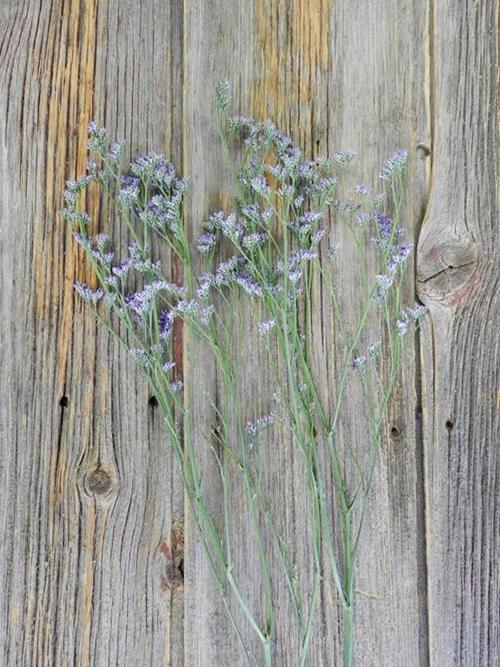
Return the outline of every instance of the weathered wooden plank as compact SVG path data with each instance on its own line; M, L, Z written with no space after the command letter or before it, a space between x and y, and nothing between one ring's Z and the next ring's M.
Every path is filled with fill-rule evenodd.
M214 88L219 78L231 79L236 97L234 110L272 119L292 134L308 156L353 148L362 153L354 170L365 183L373 186L381 159L395 148L407 145L411 155L406 227L416 233L431 190L419 253L419 295L432 311L421 342L422 360L409 357L390 415L391 438L383 451L361 551L358 588L357 662L362 665L496 665L500 651L498 592L498 393L497 204L494 142L495 2L487 0L457 7L455 3L342 2L286 0L226 3L221 0L173 2L9 1L0 6L1 267L0 344L2 355L0 426L2 445L0 509L4 538L0 552L2 665L103 664L244 665L241 651L219 602L191 517L188 521L186 632L182 637L183 593L167 559L172 526L182 513L182 494L159 417L133 367L73 297L71 283L91 276L69 235L56 217L65 178L85 168L85 124L94 116L134 151L163 148L194 180L188 220L194 237L207 212L228 204L227 177L215 129ZM275 428L267 449L266 487L304 582L311 574L301 457L285 431ZM221 520L221 498L216 465L208 449L208 429L216 423L212 402L224 405L220 377L202 345L189 338L185 365L187 397L195 421L193 436L204 464L204 487L217 520ZM244 309L234 306L235 351L249 420L268 411L273 379L262 370L266 356L254 345L254 326ZM235 473L231 499L236 572L254 609L261 608L262 588L254 541ZM325 400L334 393L326 371L336 365L336 333L321 281L314 284L313 350ZM328 665L340 662L341 640L334 588L325 576L310 664ZM275 665L295 665L297 645L287 593L273 569L278 624L274 644ZM348 255L342 265L344 306L353 313L356 301L354 259ZM343 424L344 433L363 451L363 425L354 413ZM423 391L425 472L421 445L419 392Z
M498 38L495 1L459 4L447 2L435 3L431 25L432 191L419 246L418 281L421 298L431 310L422 345L424 427L427 497L430 653L432 665L499 665L500 650L500 597L498 570L499 536L498 474L500 431L498 395L498 333L500 321L498 294L498 171L495 81L497 76Z
M395 148L408 145L412 156L406 227L416 229L426 201L426 162L416 159L416 145L428 141L425 89L426 15L415 8L394 3L349 5L345 3L261 2L211 5L188 1L186 25L186 171L196 177L197 195L191 209L191 226L197 231L207 211L227 202L227 190L220 185L225 173L214 127L215 113L211 92L220 78L230 78L237 98L235 112L270 118L292 134L308 156L357 147L363 153L355 170L371 186L376 180L381 160ZM359 596L358 660L363 665L427 665L427 642L421 452L417 444L415 372L411 354L403 376L407 389L398 393L391 414L399 434L384 451L374 490L368 527L362 547L359 587L374 597ZM244 664L233 638L220 635L221 612L213 598L211 584L191 526L191 543L187 565L187 664ZM299 456L285 434L275 430L272 445L265 451L273 509L295 548L299 572L310 568L310 556L301 546L308 541L303 502L305 484ZM331 583L325 578L321 603L321 620L313 641L311 665L339 663L341 645L335 596ZM238 310L247 339L239 338L240 354L239 372L251 375L244 391L249 410L264 410L271 381L256 381L264 362L247 320ZM279 625L274 649L276 664L295 664L297 645L285 592L275 583ZM321 299L321 284L315 286L317 336L314 340L317 373L330 365L335 348L331 314ZM241 524L233 539L247 577L254 577L254 588L244 589L259 610L260 577L248 538L248 524L241 520L241 502L234 496L231 508ZM189 350L187 374L191 402L202 384L209 396L221 392L211 364L194 341ZM215 420L207 399L192 404L196 422ZM216 467L204 480L211 492L214 511L221 512L216 483ZM346 285L357 280L350 256L342 267ZM348 310L356 304L357 294L347 289L344 302ZM351 423L353 438L362 443L363 431ZM230 55L238 53L237 77ZM331 386L322 375L326 397ZM203 440L201 427L197 434Z
M2 390L1 421L2 445L0 514L3 524L0 571L2 611L0 661L5 665L182 664L182 589L173 592L166 587L165 545L169 545L172 516L183 511L182 495L159 415L148 403L147 390L124 353L115 346L73 295L72 282L92 278L79 250L57 215L65 179L85 169L86 125L92 117L107 124L111 134L125 138L129 150L162 149L180 158L178 102L182 52L182 21L177 4L155 1L149 3L46 0L2 4L0 29L2 217Z
M357 149L360 155L353 169L362 181L377 189L378 164L397 147L408 147L410 154L409 182L404 225L413 236L425 199L425 164L415 159L416 145L425 139L426 129L424 72L425 40L425 16L416 9L399 3L364 3L355 9L337 6L334 11L335 39L332 46L331 108L328 127L330 153L336 147ZM419 517L422 507L422 486L419 480L420 456L415 418L416 405L414 365L410 349L402 375L401 388L397 392L390 409L390 425L382 452L375 484L373 488L359 563L357 588L373 596L357 595L357 658L359 664L426 665L426 625L425 588L420 550L423 542L423 525ZM338 273L346 277L343 298L346 312L355 312L357 298L355 258L348 254ZM354 411L346 420L343 432L355 442L361 456L366 430ZM324 340L330 341L327 319L323 331ZM339 229L340 241L345 248L350 244ZM410 282L406 297L412 299L412 286Z
M409 152L408 184L403 223L411 240L415 240L427 197L426 183L428 166L417 150L417 146L428 141L428 126L425 72L427 44L427 18L424 5L394 2L374 3L364 2L355 4L335 3L333 14L333 38L331 50L331 76L329 82L328 147L330 153L337 148L357 150L358 157L353 168L358 178L376 191L382 189L378 175L382 161L396 149L407 148ZM359 560L357 589L370 595L357 594L356 660L360 665L427 665L427 613L426 606L424 544L422 465L418 419L419 403L414 351L411 344L403 364L401 378L390 406L385 439L371 496ZM356 312L358 296L355 255L347 253L338 272L342 277L344 306L347 313ZM362 457L367 431L352 401L351 414L346 415L343 437L350 438ZM415 296L411 276L407 279L406 298L411 304ZM332 341L326 317L322 332L324 341ZM339 239L344 248L350 245L348 238L339 230ZM328 358L327 348L322 353L323 359Z

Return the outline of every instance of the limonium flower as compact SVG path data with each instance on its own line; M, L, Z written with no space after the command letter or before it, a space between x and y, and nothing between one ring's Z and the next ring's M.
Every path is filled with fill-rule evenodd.
M271 319L261 322L258 327L259 333L262 337L267 337L270 332L276 325L276 324L275 320Z
M92 303L95 307L100 300L101 300L104 295L104 290L101 288L94 289L89 287L86 283L75 283L74 286L75 291L80 295L82 299L88 303Z
M390 181L396 175L402 172L406 166L408 154L406 150L399 150L385 162L382 170L379 175L380 179L386 181Z
M65 183L63 216L95 274L97 288L77 282L74 289L131 355L158 402L199 529L198 536L240 639L253 629L261 645L262 657L250 655L246 640L240 642L249 664L272 665L276 608L270 576L269 552L279 556L280 571L291 594L292 612L285 620L301 638L297 664L307 664L321 582L328 577L341 609L345 665L351 667L356 599L354 595L358 548L377 455L383 445L385 413L401 369L404 350L427 311L421 304L406 306L404 276L414 247L403 226L402 208L407 152L399 150L382 165L383 194L372 193L368 186L358 184L346 199L337 184L355 160L353 151L336 152L332 159L310 159L273 122L229 115L231 96L227 81L217 87L218 127L237 196L227 211L208 212L196 242L197 262L184 219L184 200L189 185L163 153L143 153L124 165L125 142L109 143L106 131L94 122L89 125L87 173ZM268 458L258 436L275 423L278 413L290 445L300 450L309 524L307 552L311 554L311 577L306 591L286 553L288 546L268 507L267 484L261 484ZM184 396L180 370L177 366L180 327L187 329L212 358L221 392L214 398L213 422L193 429L191 419L199 419L192 393L198 390L192 381L189 396ZM229 501L236 491L247 506L263 595L256 608L240 595L245 586L236 580L240 567L231 567L236 556L230 532L234 522ZM257 327L262 357L273 378L272 398L259 390L259 408L250 401L255 392L235 362L242 342L233 336L241 309ZM129 238L126 256L119 256L110 219L105 224L108 233L88 234L97 224L81 208L82 196L90 185L101 189L123 227L116 238ZM346 243L351 239L361 279L347 288L360 295L358 312L343 313L345 278L340 272L342 261L327 261L341 254L337 229L344 224ZM213 520L202 482L206 457L213 453L222 493L221 522ZM317 309L326 306L333 316L336 361L318 368L318 359L329 352L327 335L313 331ZM352 454L348 442L343 413L350 410L360 415L359 424L367 423L363 441ZM332 514L323 480L333 481L339 512ZM260 414L267 398L275 401L277 410L248 421L248 414ZM193 442L189 434L207 432L207 442ZM239 146L238 160L231 160L233 143ZM363 392L349 391L361 379ZM163 241L168 252L158 251L158 241ZM243 617L247 625L241 633L239 617ZM198 276L193 269L196 265L204 266ZM322 338L318 352L311 348ZM196 196L196 173L192 192Z

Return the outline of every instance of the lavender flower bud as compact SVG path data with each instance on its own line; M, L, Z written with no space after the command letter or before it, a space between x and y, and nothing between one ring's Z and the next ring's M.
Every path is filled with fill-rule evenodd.
M180 379L176 381L171 383L170 385L170 389L172 393L177 394L181 392L183 388L183 383Z
M70 224L75 227L80 227L86 228L89 222L89 215L85 212L79 212L72 208L63 208L60 212L63 219Z
M217 107L220 113L226 112L230 104L231 100L231 88L229 83L226 79L217 83L216 91Z
M228 285L234 280L236 268L238 263L238 258L235 256L231 256L228 260L224 262L219 265L216 272L214 281L217 286Z
M369 222L371 217L368 213L364 212L359 215L356 219L356 223L358 227L363 227Z
M370 192L369 188L364 185L357 185L355 189L356 194L357 194L362 197L366 197L369 196Z
M340 243L336 241L333 241L330 246L328 253L328 257L331 259L335 258L338 254L340 249Z
M208 325L210 320L214 314L215 310L214 306L211 304L209 305L204 307L200 309L199 314L200 321L204 326Z
M259 333L261 337L267 337L272 330L274 329L275 325L276 325L275 320L271 319L272 320L267 320L260 323L258 327Z
M418 305L413 308L409 308L407 309L410 315L413 319L417 323L421 321L425 316L426 315L428 310L425 306L421 305Z
M105 151L107 142L107 136L105 128L100 128L94 121L90 121L88 128L88 147L89 151L93 152L102 157Z
M176 366L176 362L172 360L169 360L163 364L163 370L166 372L172 371L175 366Z
M398 336L405 336L408 331L410 322L407 313L403 310L400 317L396 322L396 328Z
M101 288L94 289L90 288L87 284L77 283L73 284L75 290L86 303L92 303L95 307L97 304L104 295L104 290Z
M259 418L254 422L247 422L246 427L246 431L248 435L252 436L256 436L258 433L272 425L274 422L274 415L275 414L271 413Z
M267 183L267 182L264 176L260 175L252 178L250 184L253 190L258 194L267 199L271 194L271 190Z
M129 352L131 356L137 365L141 368L145 370L148 366L148 357L144 350L139 348L132 348Z
M408 155L406 149L398 151L386 161L379 175L380 179L385 181L389 181L392 179L398 174L402 173L406 166Z
M243 274L239 274L235 276L235 282L242 287L245 292L251 296L262 296L262 288L256 283L254 279L247 275Z
M289 271L288 275L288 279L289 279L291 283L295 284L299 282L302 276L302 272L299 270L292 270L294 271Z
M364 355L360 355L353 358L352 365L353 369L357 372L361 373L361 374L365 372L367 360L365 356Z
M167 340L171 337L173 329L173 325L175 316L171 311L165 310L160 314L159 321L159 336L161 340Z
M183 300L179 301L173 310L175 316L179 315L184 316L194 316L197 312L199 307L198 303L194 300Z
M264 244L269 237L268 234L257 232L243 237L242 241L242 245L248 250L252 250Z
M120 141L122 142L115 143L111 146L110 150L106 158L107 161L112 163L113 165L118 166L119 162L120 162L124 152L125 148L125 141Z
M322 228L317 230L312 234L311 239L311 243L313 246L319 244L324 236L326 232L325 229Z
M355 157L356 153L352 151L341 151L334 154L334 161L337 167L343 169L347 167L352 161Z
M214 276L210 273L206 273L198 277L198 279L200 284L196 291L198 297L203 300L207 299L209 295L210 288L215 282Z
M127 186L121 189L118 195L119 201L124 205L128 207L132 207L138 200L139 196L139 186L136 184Z
M197 245L197 249L200 254L209 255L215 248L216 242L216 238L215 234L207 232L203 234L198 238Z
M117 277L121 279L125 277L132 266L132 262L130 259L126 259L117 266L113 267L112 271Z

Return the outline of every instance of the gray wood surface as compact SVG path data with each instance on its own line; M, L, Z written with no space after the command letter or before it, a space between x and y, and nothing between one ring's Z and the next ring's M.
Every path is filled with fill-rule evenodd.
M2 282L1 312L2 352L2 437L0 513L2 524L0 579L2 617L0 659L1 665L101 665L182 664L183 595L161 584L167 564L162 546L170 541L172 518L184 510L178 474L174 471L160 418L148 404L148 393L129 359L110 340L74 296L72 282L91 279L90 270L58 214L65 179L85 169L87 122L93 118L107 125L111 134L125 138L131 152L162 146L178 160L180 156L177 85L182 36L176 7L171 11L168 3L34 1L2 5L0 29L1 56Z
M437 2L433 19L433 55L430 74L433 143L430 199L420 238L417 275L420 298L431 310L421 341L422 376L423 435L425 462L430 649L435 665L498 665L500 660L499 641L500 613L499 576L500 521L499 516L499 334L500 315L498 293L499 262L498 245L499 214L498 159L494 144L498 137L498 118L495 114L495 82L498 72L495 56L496 20L494 3L457 4Z
M234 87L234 112L271 119L292 135L308 157L349 149L357 150L356 177L374 186L381 161L395 149L407 146L411 155L405 225L418 244L415 273L406 286L431 310L423 330L412 346L390 412L361 551L357 588L357 665L364 667L482 667L499 665L499 441L498 180L496 95L498 6L494 0L454 1L204 0L3 0L0 7L0 346L1 359L0 457L0 664L10 666L86 665L220 667L243 666L241 651L218 598L188 510L161 419L131 361L97 325L72 292L74 280L90 280L90 270L58 215L65 180L85 168L86 125L92 117L105 125L113 137L126 139L128 155L147 150L164 151L193 182L186 219L194 238L210 211L229 206L230 193L215 126L215 82L227 77ZM305 582L310 573L302 464L286 432L275 428L267 449L266 487ZM187 401L195 417L194 437L205 469L203 484L215 516L221 521L221 489L206 434L215 421L212 401L224 404L220 379L199 341L178 332L177 361L183 367ZM233 315L239 373L250 378L242 390L249 420L268 410L273 378L259 371L264 362L245 312L235 307ZM243 590L257 610L262 601L261 578L248 517L236 490L232 531ZM340 665L341 637L334 588L325 576L310 665ZM320 280L315 283L315 365L326 401L336 391L328 383L325 370L336 363L335 331ZM295 666L297 639L287 619L291 613L285 588L277 584L278 623L274 654L276 666ZM344 263L346 309L355 309L355 265L349 256ZM353 414L343 426L361 453L363 446L362 426ZM114 226L98 200L89 203L103 228ZM187 546L179 569L184 528Z

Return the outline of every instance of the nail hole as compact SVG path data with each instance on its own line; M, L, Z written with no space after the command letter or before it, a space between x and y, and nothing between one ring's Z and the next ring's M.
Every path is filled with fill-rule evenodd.
M59 405L62 407L66 407L68 406L69 400L67 396L63 396L60 398Z
M399 437L400 435L400 430L396 425L392 425L390 432L391 438L395 439Z
M158 406L158 401L156 397L156 396L153 395L149 397L148 402L149 406L150 406L153 408Z
M447 430L450 431L454 428L454 422L451 420L447 420L445 425Z

